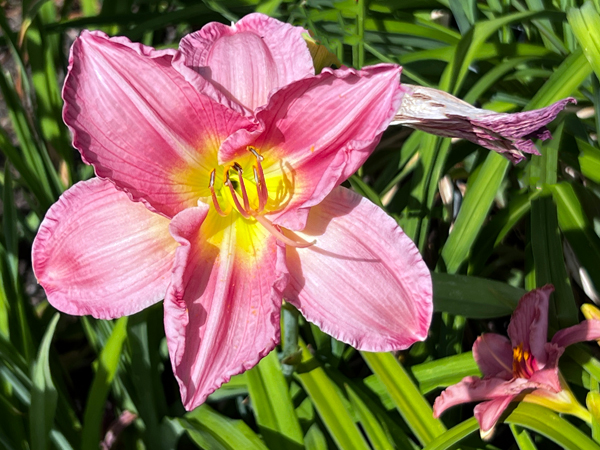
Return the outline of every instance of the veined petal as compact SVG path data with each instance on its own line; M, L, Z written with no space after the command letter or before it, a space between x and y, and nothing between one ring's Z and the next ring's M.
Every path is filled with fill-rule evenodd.
M93 165L98 176L111 179L117 187L124 190L135 200L141 200L152 209L170 217L186 207L195 206L199 197L208 196L208 177L216 162L217 151L223 140L236 129L251 126L249 121L237 113L199 93L170 65L174 51L157 51L151 48L129 42L126 38L108 38L104 33L84 31L72 46L68 73L63 92L65 103L63 118L73 133L73 145L79 149L85 162Z
M320 75L303 79L282 88L270 97L268 105L255 114L265 130L261 133L240 133L225 143L219 153L219 162L226 163L249 156L245 146L252 145L260 150L265 159L263 164L266 180L278 180L289 194L271 217L274 223L290 229L299 230L303 228L306 217L306 210L299 212L299 208L307 208L318 203L337 185L346 179L362 165L379 141L382 133L386 129L400 102L403 94L399 85L400 66L386 64L368 67L361 71L345 68L337 70L324 69Z
M174 61L175 68L183 65L192 69L214 85L228 98L237 102L251 113L258 107L266 104L269 92L292 82L314 74L312 58L302 34L308 32L304 29L282 22L260 13L254 13L246 16L230 27L216 22L207 24L202 29L183 38L180 44L180 50L184 59L178 58ZM198 87L204 90L204 86L200 83ZM195 85L198 80L190 79ZM181 72L186 76L186 70Z
M522 152L540 155L532 140L537 139L546 140L552 137L545 125L555 119L568 103L577 103L574 98L563 99L547 107L535 110L508 114L477 108L443 91L425 87L403 84L402 88L407 92L391 125L400 124L441 136L463 138L504 155L515 164L525 158Z
M493 376L511 380L512 376L513 353L510 341L505 337L495 333L485 333L477 338L473 346L473 356L479 368L485 377Z
M191 208L177 215L172 221L170 231L181 245L177 252L173 280L165 300L165 330L174 373L179 383L184 407L190 410L203 403L206 397L232 376L250 368L271 351L279 341L279 313L282 299L273 288L281 289L287 278L276 271L276 239L259 226L232 215L223 218L211 210L205 220L205 209Z
M152 213L140 203L133 203L124 192L117 190L111 182L96 178L78 183L65 192L49 210L41 224L33 245L32 255L34 271L39 282L44 288L50 303L59 310L69 314L80 315L90 314L95 317L107 319L135 313L163 299L169 282L177 244L168 232L169 220L158 214Z
M433 407L434 417L438 417L447 409L453 406L464 403L503 398L509 396L516 396L524 390L539 387L537 383L531 383L527 380L522 378L518 378L508 381L495 377L482 379L478 377L465 377L462 381L445 389L436 399Z
M482 437L483 438L487 437L492 430L496 423L511 401L515 399L516 396L506 396L487 401L476 405L474 409L474 415L479 424Z
M372 351L388 351L406 348L416 341L426 339L432 313L432 291L430 274L416 247L397 225L395 221L374 204L348 189L337 187L323 202L311 209L306 228L296 234L308 242L316 239L316 244L306 248L287 247L283 252L291 280L284 292L284 298L298 308L306 318L334 337L361 350Z
M559 378L558 367L558 363L560 356L564 353L564 348L552 343L545 343L545 351L547 355L547 358L544 366L538 370L534 371L534 372L529 379L530 382L538 383L540 388L546 389L550 391L558 392L562 389Z
M554 335L551 342L563 348L578 342L594 340L600 339L600 320L585 320L578 324L561 330Z
M536 360L539 366L543 366L546 362L546 353L544 349L547 342L548 312L550 296L554 290L553 285L546 285L541 288L535 289L527 293L521 298L517 307L513 313L508 328L508 334L514 348L522 343L525 347L525 350L529 350Z

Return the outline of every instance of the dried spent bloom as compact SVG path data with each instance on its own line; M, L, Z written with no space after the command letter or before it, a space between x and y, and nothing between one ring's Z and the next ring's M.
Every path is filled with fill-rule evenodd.
M425 87L402 84L402 88L405 92L401 105L391 125L400 124L440 136L462 138L502 154L515 164L524 159L523 153L540 155L533 142L533 139L549 140L552 136L545 125L552 121L569 102L576 103L574 98L563 99L543 109L513 113L499 113L475 107L443 91Z
M548 343L547 340L549 298L554 289L550 284L523 295L512 315L508 330L509 339L499 334L487 333L480 336L473 345L473 356L484 377L466 377L460 382L447 388L436 399L434 405L434 416L438 417L448 408L458 404L479 401L484 401L475 407L474 412L483 437L488 436L501 415L511 401L525 401L540 404L564 413L574 414L587 421L589 414L576 400L558 372L558 361L565 348L573 343L597 339L600 335L600 320L586 320L577 325L558 331Z
M310 320L335 337L365 351L401 350L426 337L432 314L431 276L415 245L382 209L339 184L356 171L373 150L401 102L398 66L385 64L357 69L325 70L315 77L309 51L299 29L259 14L250 15L230 28L213 23L182 41L182 51L158 50L119 37L111 38L100 32L83 32L73 45L64 90L64 120L73 133L73 143L86 163L93 165L97 178L75 184L51 207L41 225L33 246L33 268L52 305L65 313L110 318L134 313L164 298L164 318L169 354L185 408L193 409L230 377L253 366L279 343L282 297L299 309Z

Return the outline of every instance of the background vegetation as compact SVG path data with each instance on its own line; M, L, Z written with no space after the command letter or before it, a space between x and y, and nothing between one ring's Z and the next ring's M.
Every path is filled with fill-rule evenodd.
M439 420L432 418L431 403L442 387L479 373L470 351L474 339L483 331L504 332L511 312L524 291L552 282L556 287L550 317L552 330L578 323L580 303L600 300L600 153L597 138L600 116L600 2L525 0L394 0L226 0L63 0L4 1L0 10L0 128L2 219L0 248L0 447L10 449L94 449L101 448L144 449L391 449L446 449L460 441L460 448L534 449L539 448L600 449L600 428L531 404L512 404L490 442L480 441L471 405L451 409ZM403 65L402 82L440 88L487 109L506 112L542 107L570 95L579 100L550 125L555 139L538 145L543 155L514 166L498 155L465 141L456 142L399 127L389 128L378 149L350 183L354 189L386 209L415 241L433 272L435 315L429 339L400 354L361 353L331 338L286 307L282 316L282 347L213 394L207 404L185 414L168 360L160 304L128 318L106 321L59 315L47 302L31 271L31 243L45 211L69 185L92 176L92 169L82 163L61 120L61 92L70 44L82 28L100 29L160 48L177 46L179 38L211 21L232 22L256 10L307 28L346 64L359 67L384 61ZM584 405L587 391L598 391L600 368L596 344L572 345L561 360L561 370Z

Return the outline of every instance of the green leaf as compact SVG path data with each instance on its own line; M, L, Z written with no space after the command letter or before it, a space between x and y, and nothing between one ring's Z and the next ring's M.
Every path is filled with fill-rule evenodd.
M463 422L462 422L449 430L438 436L422 449L425 450L445 450L454 447L452 446L469 435L479 429L479 425L474 417L473 417Z
M509 161L494 152L490 152L481 168L477 173L475 180L469 187L451 233L442 250L442 256L448 273L456 273L468 256L486 218L493 201L509 167Z
M562 247L562 242L559 231L556 207L550 197L546 195L533 201L531 207L531 245L534 261L536 286L540 287L549 283L554 284L555 290L550 304L549 319L549 325L557 328L564 328L578 323L578 312L573 295L565 265Z
M203 404L185 415L179 422L187 432L191 439L203 448L214 450L238 450L242 449L253 450L267 450L266 446L254 432L241 420L234 420L221 415L205 404Z
M520 450L538 450L526 429L519 427L512 424L508 426L510 426L511 431Z
M600 450L600 446L593 441L585 434L569 422L550 410L540 406L524 402L520 402L503 421L506 423L521 426L529 429L547 437L566 450Z
M308 450L328 450L327 440L325 436L318 426L315 422L309 429L305 436L306 448Z
M253 409L256 415L256 421L260 428L263 437L271 448L302 448L303 440L303 434L292 401L288 385L282 372L276 351L272 351L253 368L245 373Z
M514 196L504 208L493 216L484 226L472 248L471 257L469 263L469 273L479 274L486 268L485 264L492 253L494 248L499 245L509 232L530 212L531 202L541 194L541 190L536 190L525 192Z
M304 343L300 340L300 345L302 349L302 364L306 370L304 370L299 366L296 376L311 400L324 424L339 448L350 450L355 449L368 449L369 447L344 404L345 399L343 399L337 387L313 358Z
M423 397L403 367L391 353L380 353L360 352L373 372L382 383L405 421L420 442L425 445L446 431L442 422L434 418L432 408Z
M82 433L82 447L86 449L98 448L100 441L100 430L103 419L103 415L106 399L112 382L115 376L121 355L123 344L127 336L127 325L128 317L125 316L117 320L112 332L100 354L98 360L98 365L89 395L84 414L83 428Z
M540 108L573 94L583 82L592 73L592 68L580 48L569 55L552 74L548 80L536 94L524 109L529 110Z
M358 414L359 420L366 433L373 448L377 450L392 450L396 447L387 438L385 432L376 417L367 406L348 384L346 386L346 390L353 407Z
M480 376L482 375L473 357L471 351L435 360L412 366L410 370L419 385L420 392L424 394L428 393L437 388L443 388L459 382L466 376Z
M563 182L550 187L552 192L553 198L556 203L558 215L558 221L561 231L568 241L576 255L579 262L586 270L596 290L600 291L600 266L597 261L600 261L600 240L595 233L584 212L581 204L573 188L570 184Z
M381 200L375 191L368 185L356 175L352 175L348 180L355 191L380 207L383 208Z
M600 149L593 146L582 140L577 138L576 140L579 151L579 162L582 174L586 177L598 184L600 184Z
M600 78L600 16L592 3L588 1L580 9L572 8L568 11L567 18L573 32L582 49L584 54L597 76Z
M30 422L31 444L32 450L42 450L48 448L50 433L55 417L58 395L52 379L49 363L49 356L50 346L60 315L61 314L55 313L45 333L40 346L37 358L33 367L32 378L31 403L29 413Z

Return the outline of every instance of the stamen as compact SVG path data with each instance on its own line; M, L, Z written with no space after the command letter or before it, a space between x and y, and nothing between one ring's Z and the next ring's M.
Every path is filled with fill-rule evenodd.
M233 166L237 171L240 185L240 189L242 193L243 198L244 208L245 212L250 210L249 201L243 178L243 171L241 166L236 162L234 162Z
M226 215L221 208L217 199L214 187L215 179L215 169L213 169L210 174L209 188L211 192L213 203L218 214L224 217L226 216Z
M224 183L229 189L235 205L238 210L243 217L247 219L251 217L250 216L247 210L243 208L238 199L237 194L230 180L228 170L226 170L225 175L225 183Z
M297 248L304 248L309 247L315 244L317 240L313 240L312 242L307 242L302 240L303 242L294 241L294 240L286 236L274 225L265 217L260 215L257 215L253 217L266 229L279 240L287 245ZM297 236L299 240L302 239Z
M261 212L263 211L266 204L266 199L268 198L268 194L266 195L262 194L264 189L263 184L260 183L260 179L257 171L257 167L253 165L253 169L255 181L257 188L258 194L259 204L257 212Z
M256 170L255 175L259 199L259 211L262 211L268 200L268 191L261 163L264 159L264 157L258 153L258 151L253 146L248 146L247 148L255 157L257 162L257 166L254 166Z
M252 146L248 146L247 148L256 158L259 162L263 161L264 159L264 157L258 153L257 149L256 148Z

